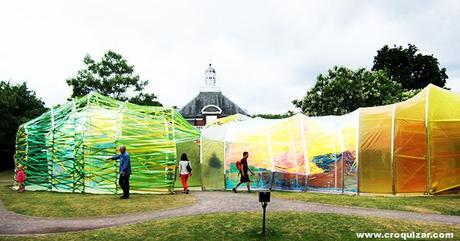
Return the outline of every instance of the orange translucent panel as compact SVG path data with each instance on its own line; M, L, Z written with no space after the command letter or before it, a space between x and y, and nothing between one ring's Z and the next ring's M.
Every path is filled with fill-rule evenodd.
M460 96L443 89L430 86L429 93L429 126L430 162L430 192L435 193L454 188L460 186Z
M422 193L426 191L426 179L427 175L426 162L427 162L426 155L426 129L425 125L426 91L424 90L417 95L409 100L397 104L395 111L394 151L395 173L395 191L398 193Z
M359 153L359 186L360 192L383 193L392 193L392 174L391 151L391 145L392 141L391 137L392 127L392 118L393 106L381 106L383 107L366 108L360 109L360 115L359 138L360 142Z

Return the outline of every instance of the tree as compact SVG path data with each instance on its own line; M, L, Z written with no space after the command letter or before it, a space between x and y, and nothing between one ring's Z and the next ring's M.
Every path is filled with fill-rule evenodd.
M296 113L290 110L283 114L256 114L251 116L252 118L259 117L266 119L281 119L290 117L296 114Z
M351 112L361 107L375 106L389 104L397 102L402 99L403 91L400 84L390 80L385 71L369 71L363 68L354 71L344 67L339 67L335 66L325 75L321 74L317 77L317 81L313 88L309 90L303 99L293 101L294 105L302 110L303 113L310 116L341 115Z
M37 97L34 91L28 89L26 83L19 84L15 85L4 81L0 81L0 152L2 157L6 158L6 160L2 160L2 168L8 167L9 168L13 166L13 158L15 151L16 135L19 125L24 123L40 115L46 111L43 101Z
M391 80L401 83L404 90L422 89L431 83L440 87L444 87L447 79L446 68L440 68L438 59L430 55L425 55L418 53L418 48L414 45L408 44L408 48L398 47L395 45L392 49L386 45L376 52L378 53L374 58L374 64L371 70L386 70L388 73Z
M155 100L157 99L157 96L152 93L151 94L147 93L148 94L140 93L139 94L133 97L129 100L129 102L140 105L151 106L162 106L162 105L159 101Z
M162 104L154 99L158 98L152 93L142 93L144 87L148 85L149 81L140 79L139 75L134 74L134 66L128 64L126 60L119 54L109 50L102 58L100 62L93 60L90 55L85 56L83 61L86 67L78 72L76 76L67 80L67 84L73 88L72 97L81 97L93 91L95 91L107 96L123 101L127 100L133 103L160 106ZM133 97L128 96L129 93L136 95Z

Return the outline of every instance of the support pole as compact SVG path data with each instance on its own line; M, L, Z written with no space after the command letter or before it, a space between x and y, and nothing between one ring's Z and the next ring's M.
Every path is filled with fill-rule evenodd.
M425 110L425 124L426 144L426 155L427 159L426 168L426 194L431 194L430 188L431 184L431 169L431 153L430 142L429 113L429 100L430 86L428 86L426 95Z
M334 192L338 191L337 190L337 186L338 182L337 177L338 176L337 157L336 152L337 154L336 146L334 143L333 147L334 164ZM335 142L331 142L333 143Z
M203 181L204 177L203 179L204 172L203 167L203 144L204 146L202 131L200 134L200 164L202 169L201 170L200 180L202 192L203 191L205 190L205 187Z
M396 164L394 158L394 153L395 131L395 118L396 104L393 105L392 114L391 135L391 168L392 186L392 192L394 196L396 193L396 179L395 170Z
M227 186L226 173L226 142L224 139L223 156L223 160L224 158L223 163L224 161L223 168L224 184L224 190L227 190Z
M76 149L75 151L77 141L76 138L76 125L77 127L76 120L76 115L75 117L76 111L76 106L75 99L73 99L72 102L72 107L71 114L73 122L73 137L74 143L73 147L72 160L72 169L73 167L72 174L72 193L74 193L76 188L76 175L75 177L76 169Z
M305 168L305 186L304 191L307 191L308 189L308 179L310 171L308 156L307 149L307 138L305 137L305 133L304 118L302 118L301 121L301 134L303 149L304 160Z
M174 145L174 157L175 155L174 162L174 178L172 186L170 190L173 194L175 190L175 185L177 177L178 168L176 165L178 164L177 145L175 134L175 112L174 114L175 109L172 107L170 108L171 112L171 126L172 138ZM179 174L180 176L180 173Z
M265 133L266 133L267 144L269 156L271 162L272 168L272 178L271 183L269 189L272 190L273 184L274 175L275 169L273 156L272 149L271 137L269 131L269 129L266 129Z
M52 150L48 151L48 164L49 182L49 190L51 191L53 186L52 181L53 183L53 159L55 144L55 124L54 113L54 109L52 106L51 111L51 136L52 140L51 149Z
M356 162L358 163L357 174L357 195L359 195L360 191L360 166L361 166L359 158L360 144L360 109L358 109L357 112L358 112L357 116L357 120L356 139Z
M341 174L341 182L342 189L341 191L343 195L344 191L344 186L345 182L344 180L345 174L345 170L344 160L345 162L344 156L345 150L346 152L344 145L343 139L343 135L342 130L343 132L343 126L341 126L338 137L339 138L339 142L341 147L341 161L342 165Z

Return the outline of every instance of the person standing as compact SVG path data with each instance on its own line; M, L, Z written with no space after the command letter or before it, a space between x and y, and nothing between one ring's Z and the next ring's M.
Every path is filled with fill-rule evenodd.
M120 163L119 172L120 173L119 178L119 184L123 191L123 195L119 198L124 199L128 199L129 197L129 180L131 173L130 157L127 151L125 146L120 146L119 149L121 154L108 158L108 159L115 160L120 159Z
M190 161L189 161L187 156L184 152L181 156L181 159L179 163L179 169L180 177L183 188L183 189L182 193L186 193L189 194L188 184L188 180L192 173L191 174L192 169Z
M25 183L26 177L25 173L24 168L20 163L17 167L16 180L16 181L18 184L18 192L21 193L25 191Z
M242 167L240 182L235 186L237 187L232 188L232 191L236 193L237 192L237 188L243 183L246 183L248 192L251 192L250 187L250 181L248 173L248 171L251 172L252 175L254 175L254 172L248 168L248 164L247 160L249 156L249 154L246 150L243 154L243 157L240 162Z

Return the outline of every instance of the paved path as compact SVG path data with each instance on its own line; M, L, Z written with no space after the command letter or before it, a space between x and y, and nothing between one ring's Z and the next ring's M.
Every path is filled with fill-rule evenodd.
M142 222L144 221L161 219L182 216L222 212L251 211L262 211L258 200L258 196L245 194L236 194L228 192L194 192L192 195L196 197L197 201L191 206L168 210L147 212L107 217L68 219L70 218L49 218L25 216L6 210L0 201L0 234L17 235L25 235L55 233L73 231L94 229ZM460 216L456 216L432 214L423 214L411 212L351 207L295 201L280 199L273 199L268 208L269 211L289 211L323 213L330 213L371 217L378 217L394 219L399 219L447 224L456 224L460 225Z

